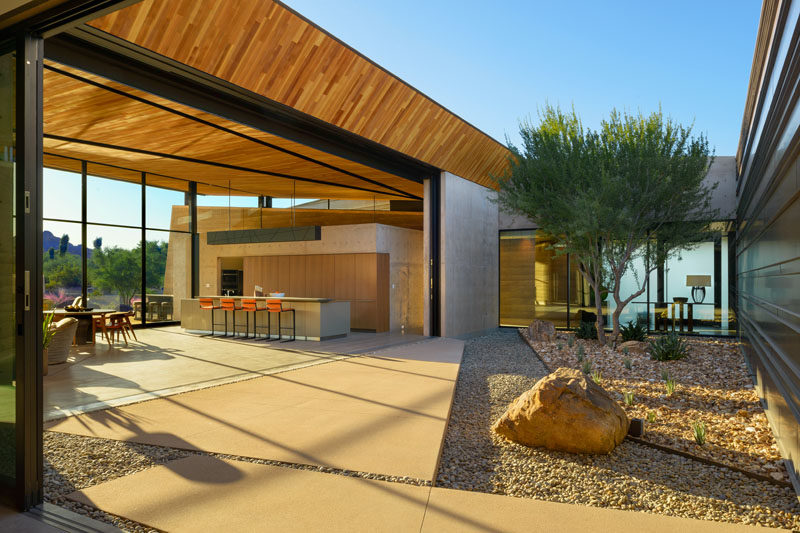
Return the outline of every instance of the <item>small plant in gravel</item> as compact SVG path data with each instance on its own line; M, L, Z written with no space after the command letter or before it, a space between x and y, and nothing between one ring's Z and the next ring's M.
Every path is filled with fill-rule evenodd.
M671 333L660 337L649 342L651 358L655 360L664 361L676 360L684 358L688 355L688 344L675 333Z
M625 405L630 407L634 405L634 396L633 392L624 392L623 395L623 401Z
M575 337L569 334L567 342L568 343L568 347L571 348L574 346L575 341Z
M602 373L598 370L596 370L591 372L591 376L594 382L599 385L602 385L603 378L602 377Z
M579 345L577 349L577 356L578 362L582 362L584 358L585 354L585 351L583 345Z
M582 370L584 374L590 374L592 370L591 361L587 360L584 360L582 366Z
M624 367L628 370L631 370L632 368L632 362L630 358L626 357L623 361L623 363Z
M623 354L626 356L630 355L629 354L629 349L627 347L623 347L622 350Z
M664 369L661 372L661 379L664 381L670 379L670 375L668 370Z
M620 331L623 342L628 341L638 341L642 342L646 340L647 331L644 325L638 321L635 324L633 321L629 321L626 325L621 326Z
M699 445L703 445L706 441L706 435L707 431L706 424L701 421L696 421L692 423L692 429L695 441Z
M559 342L557 345L558 352L559 350L560 352L563 348L563 343Z
M646 417L647 415L647 422L651 424L655 423L656 419L656 412L654 411L648 411Z
M668 377L665 381L665 386L667 393L668 396L670 396L675 392L676 386L677 384L675 380L670 377Z
M593 339L597 338L597 333L596 324L589 322L581 322L575 333L576 337L580 339Z

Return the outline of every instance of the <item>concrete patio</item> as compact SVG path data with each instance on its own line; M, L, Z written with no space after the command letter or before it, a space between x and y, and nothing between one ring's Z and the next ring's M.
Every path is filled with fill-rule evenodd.
M60 418L46 424L47 431L188 450L194 454L73 492L66 498L160 530L177 532L278 530L283 531L530 531L534 528L546 531L670 531L727 532L754 530L745 526L437 488L434 483L464 346L461 340L437 338L397 344L360 355L290 350L245 342L192 337L167 329L140 332L141 345L126 351L118 347L98 355L105 347L99 344L93 356L51 375L53 396L65 393L69 375L84 379L73 409L91 393L96 405L120 402L125 405ZM375 338L351 339L353 351L381 343ZM159 386L158 398L130 403L133 398L145 399L147 386ZM136 367L136 376L125 376L123 369ZM325 471L310 471L305 465L325 467ZM93 380L93 373L102 372L109 377ZM152 354L149 358L135 360L135 354ZM136 385L121 387L119 381L125 379ZM178 394L183 386L199 388ZM214 380L230 381L214 387Z

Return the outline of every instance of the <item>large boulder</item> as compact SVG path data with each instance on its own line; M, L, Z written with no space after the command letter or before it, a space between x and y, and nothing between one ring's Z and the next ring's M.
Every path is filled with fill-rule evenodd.
M623 409L606 391L578 370L567 368L560 368L538 381L533 387L511 403L507 410L492 427L496 433L510 440L524 445L574 453L587 453L602 454L611 452L625 437L628 431L629 421Z
M529 336L532 341L542 341L551 342L556 340L556 332L554 323L536 319L528 326L528 332Z
M629 340L631 341L626 341L618 345L617 350L623 352L626 347L629 353L645 354L647 353L648 343L634 340Z

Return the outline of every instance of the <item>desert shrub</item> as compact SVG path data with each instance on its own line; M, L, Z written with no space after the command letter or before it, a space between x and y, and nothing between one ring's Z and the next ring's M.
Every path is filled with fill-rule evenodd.
M647 333L646 327L638 321L635 324L633 321L629 321L626 325L621 326L620 330L622 339L622 341L645 341Z
M681 339L676 333L662 336L649 342L651 359L662 361L666 361L682 359L688 355L688 346L686 342Z
M581 322L580 325L576 331L576 337L580 339L593 339L597 338L597 331L595 323L585 322Z
M692 423L692 429L695 440L698 445L703 445L706 441L707 431L706 424L701 421L697 421Z

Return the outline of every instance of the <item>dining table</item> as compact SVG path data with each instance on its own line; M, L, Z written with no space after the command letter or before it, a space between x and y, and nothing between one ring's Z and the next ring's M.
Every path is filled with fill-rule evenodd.
M114 309L103 309L99 308L88 310L75 310L71 311L64 309L56 309L44 311L44 314L52 314L54 321L69 317L75 318L79 321L76 333L75 338L77 344L94 344L96 331L94 325L94 319L100 317L104 319L107 315L118 311Z

